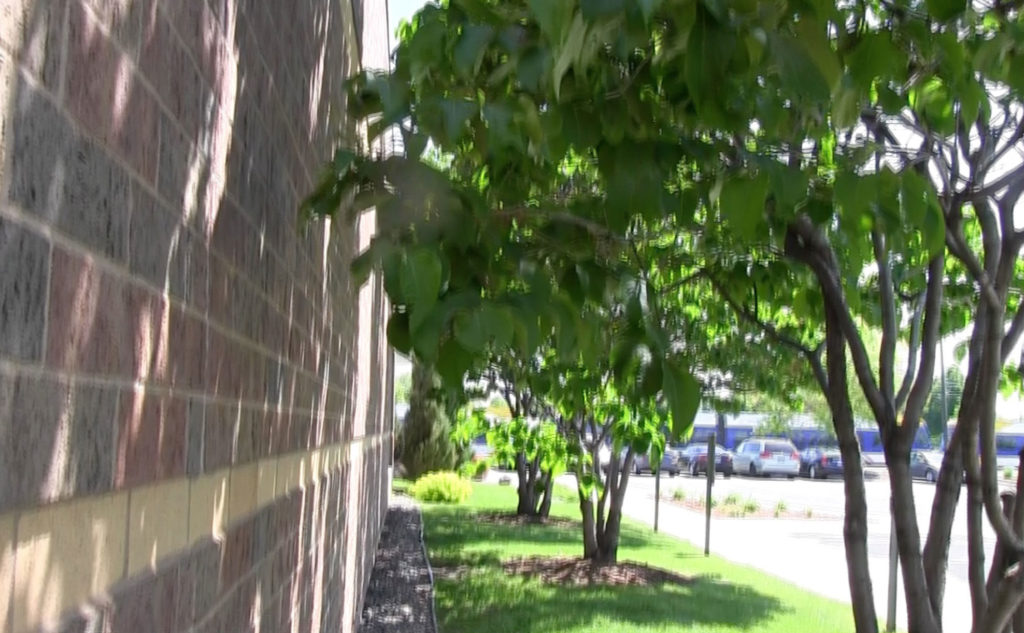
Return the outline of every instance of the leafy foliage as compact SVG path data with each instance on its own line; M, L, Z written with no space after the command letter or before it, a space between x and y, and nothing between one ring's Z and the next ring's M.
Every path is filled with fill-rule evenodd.
M436 380L430 367L420 363L414 363L412 377L412 390L410 396L410 406L397 441L401 448L398 458L407 478L416 479L427 472L451 470L456 467L459 460L458 447L451 437L452 429L439 397Z
M454 472L439 471L426 474L418 478L410 488L410 494L415 498L421 501L433 503L460 504L468 500L472 492L471 484Z

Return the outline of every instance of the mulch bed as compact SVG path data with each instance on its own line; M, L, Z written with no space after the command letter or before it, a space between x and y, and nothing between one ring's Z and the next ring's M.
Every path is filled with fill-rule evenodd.
M433 609L433 591L431 574L420 540L422 520L418 507L407 497L394 496L387 513L365 599L359 633L436 633Z
M495 512L480 512L473 515L474 521L496 525L509 525L514 526L535 525L539 525L563 527L577 527L579 522L568 519L559 517L542 517L519 515L509 513Z
M508 561L503 564L506 573L536 578L545 583L566 585L649 586L669 583L683 585L693 582L693 578L662 569L632 562L621 562L614 564L596 564L584 559L560 557L527 557Z

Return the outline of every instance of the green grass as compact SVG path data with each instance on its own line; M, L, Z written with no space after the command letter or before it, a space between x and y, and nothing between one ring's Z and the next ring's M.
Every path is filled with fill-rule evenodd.
M509 512L515 508L515 491L508 487L474 484L473 495L464 506L424 505L426 538L432 564L436 567L462 566L469 570L457 579L437 578L436 597L441 633L698 633L718 633L742 631L789 633L811 632L840 633L853 630L851 612L847 605L813 595L764 573L715 558L706 558L696 548L627 520L623 526L619 558L668 569L694 578L691 583L654 586L553 586L522 577L505 575L500 563L510 558L535 555L579 556L582 549L579 523L519 526L474 521L476 511ZM570 503L574 496L558 491L551 515L578 520L578 509Z

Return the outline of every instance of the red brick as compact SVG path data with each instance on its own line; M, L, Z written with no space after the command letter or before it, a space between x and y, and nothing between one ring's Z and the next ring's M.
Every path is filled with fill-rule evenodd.
M161 396L137 390L126 394L122 398L120 413L121 420L116 478L118 487L128 487L162 479L184 475L187 446L187 421L185 400L171 396Z
M52 366L71 371L77 370L106 375L130 376L133 368L132 331L129 309L132 295L124 285L97 270L91 259L74 255L55 247L52 254L47 345L47 362Z
M148 182L155 183L156 167L158 153L157 108L153 98L135 76L130 58L119 50L101 30L90 14L77 2L71 6L69 19L68 62L66 73L66 95L68 108L81 125L109 145Z

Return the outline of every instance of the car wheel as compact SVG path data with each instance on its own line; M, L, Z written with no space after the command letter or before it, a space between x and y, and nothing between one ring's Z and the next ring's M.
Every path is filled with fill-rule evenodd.
M927 470L929 471L926 471L925 476L926 481L931 482L935 482L936 480L936 475L935 471L931 470Z
M641 474L641 470L638 464L634 462L633 467L633 474L637 476Z
M723 470L723 475L725 478L729 478L733 475L733 471L731 468L724 471Z
M690 476L695 477L699 476L698 475L698 471L696 462L691 461L689 467L689 472Z
M750 476L757 476L757 471L755 465L751 463L748 470Z
M790 480L795 480L796 476L794 475L787 475L787 479Z
M817 469L815 465L810 465L808 469L808 476L812 479L816 479L818 478L818 474Z

